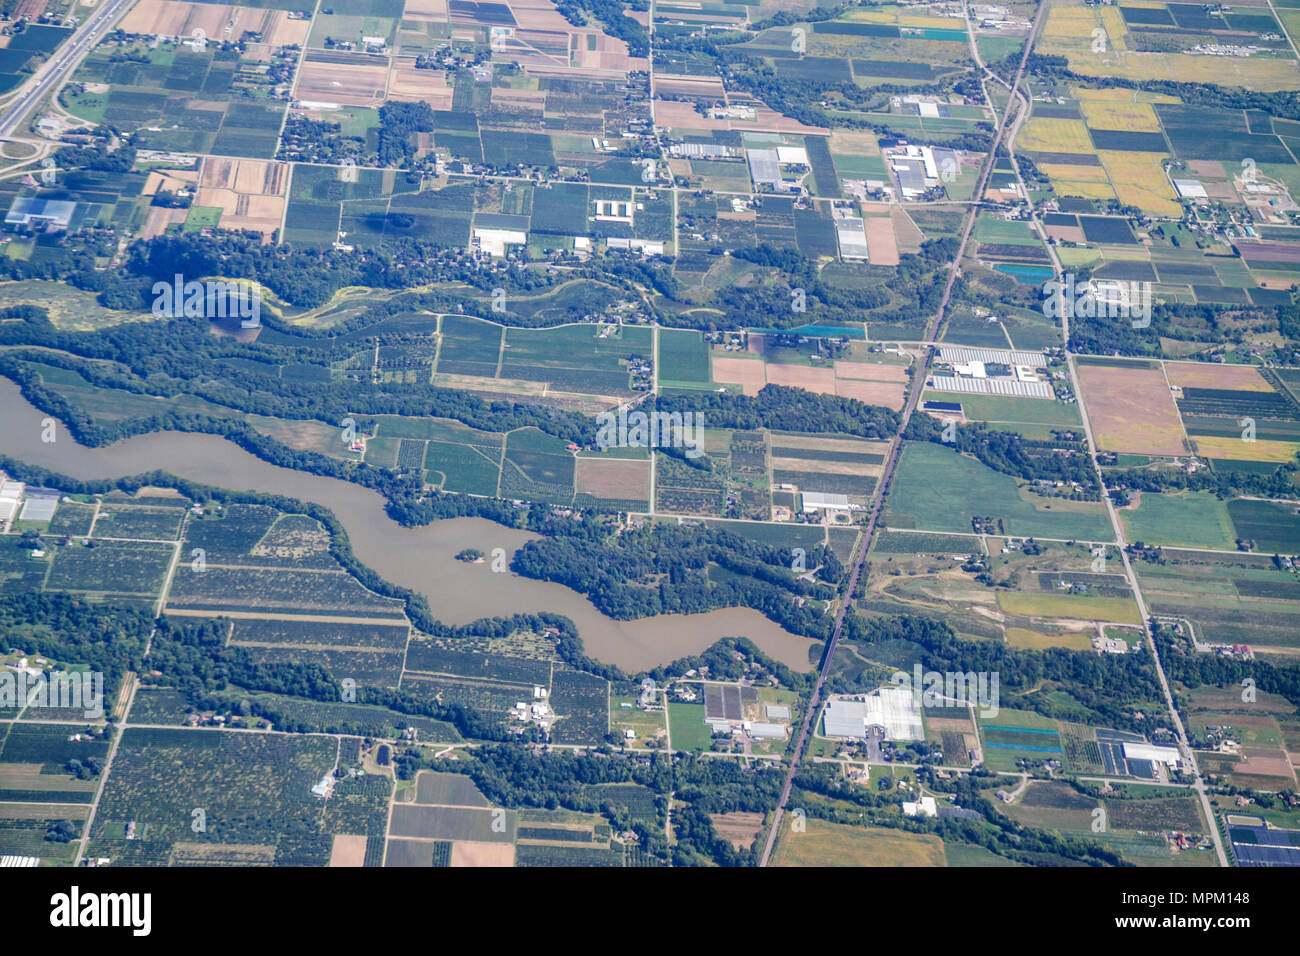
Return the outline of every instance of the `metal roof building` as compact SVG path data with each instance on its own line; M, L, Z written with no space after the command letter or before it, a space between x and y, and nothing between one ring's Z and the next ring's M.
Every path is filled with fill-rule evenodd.
M774 188L779 184L781 177L776 149L748 149L746 153L752 179L755 185L768 185Z
M867 706L865 701L832 699L827 705L824 713L823 726L825 737L842 737L865 738L867 725Z
M1041 352L963 347L953 347L943 346L938 349L940 360L949 363L959 363L978 361L988 364L1022 365L1037 368L1046 366L1046 356Z
M58 499L36 496L30 496L25 499L25 503L21 515L21 520L26 521L46 522L51 520L54 515L58 505Z
M823 510L849 510L849 504L847 496L843 494L829 494L809 491L802 493L803 511L808 512Z
M915 195L923 194L927 188L924 162L917 160L895 161L893 168L904 196L908 198Z
M842 259L851 259L868 260L869 256L864 220L856 217L847 217L835 220L835 227L840 253Z
M1125 760L1142 760L1162 763L1176 767L1181 759L1178 749L1173 747L1125 742L1123 746Z
M933 375L927 384L931 388L942 391L958 392L976 394L989 394L1048 399L1056 398L1054 391L1050 383L1037 381L1022 381L1016 378L1006 377L977 378L941 375Z
M5 217L5 223L11 225L32 225L39 224L54 225L67 228L76 209L76 202L61 200L49 200L26 197L16 197Z

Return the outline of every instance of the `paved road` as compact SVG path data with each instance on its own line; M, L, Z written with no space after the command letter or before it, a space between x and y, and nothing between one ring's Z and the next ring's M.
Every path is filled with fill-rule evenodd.
M843 628L845 616L857 586L883 507L883 503L901 452L902 444L901 434L918 406L931 357L929 353L920 364L908 402L900 419L900 435L892 444L890 454L877 485L878 491L854 561L844 601L837 614L831 637L824 649L817 680L802 722L799 736L762 854L760 866L766 866L770 859L792 788L794 776L804 755L809 734L814 722L825 682L830 672ZM979 203L973 203L968 212L959 247L953 261L941 301L922 338L929 341L935 338L944 318L979 208ZM1009 98L972 197L982 196L997 160L997 149L1007 131L1012 114L1018 104L1017 97ZM1032 46L1032 41L1047 5L1040 4L1012 85L1017 88L1023 75Z
M1143 622L1143 636L1151 655L1170 717L1175 729L1183 759L1193 777L1192 789L1197 793L1220 866L1229 865L1221 837L1199 768L1181 717L1172 696L1170 686L1163 668L1150 624L1151 616L1143 596L1139 579L1134 571L1126 549L1128 544L1124 526L1112 499L1105 491L1103 478L1102 497L1118 543L1123 566ZM1080 402L1079 406L1084 431L1094 468L1101 479L1102 473L1097 457L1097 449L1085 402ZM1077 378L1074 359L1067 351L1068 367L1077 392Z
M100 39L117 17L131 7L136 0L111 0L93 14L56 53L54 57L41 66L20 90L20 96L0 115L0 140L13 135L23 120L48 92L56 88L71 72L93 45Z

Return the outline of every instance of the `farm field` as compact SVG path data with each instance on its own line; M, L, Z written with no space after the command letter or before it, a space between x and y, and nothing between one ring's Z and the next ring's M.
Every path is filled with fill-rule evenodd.
M915 834L897 830L837 824L817 819L807 819L805 832L791 832L788 821L779 839L772 862L777 866L945 866L943 841L931 834Z
M1007 816L1025 825L1055 830L1081 838L1094 839L1119 853L1129 862L1138 866L1211 866L1215 864L1214 853L1196 848L1199 835L1206 833L1206 827L1195 801L1171 790L1168 796L1124 799L1116 797L1100 800L1077 791L1064 782L1032 782L1018 803L1001 808ZM1177 848L1165 836L1172 831L1183 832L1193 845L1184 849ZM1105 825L1099 832L1094 825L1095 819L1104 819Z
M339 675L397 686L410 628L401 602L372 593L338 565L330 553L328 535L317 521L302 515L287 515L261 505L229 505L217 515L206 515L187 524L182 552L202 554L202 559L179 564L168 595L167 613L183 617L228 617L228 645L245 649L252 659L268 663L307 657Z
M1212 866L1220 830L1236 865L1265 823L1300 828L1279 792L1296 790L1300 760L1300 242L1300 0L1241 0L1245 7L1164 0L820 3L816 0L408 0L128 0L114 12L91 0L10 0L0 32L0 99L47 64L52 85L13 114L0 149L0 395L0 636L0 851L52 866L725 867L769 861L776 866ZM107 718L3 696L8 673L104 672ZM1164 756L1125 756L1124 745L1174 743L1184 725L1222 828ZM608 413L690 415L678 440L609 439ZM949 675L939 702L886 690L896 672ZM246 282L258 311L231 315L220 288ZM102 31L62 57L71 28L98 19ZM1049 308L1056 280L1068 287L1069 318ZM901 804L926 797L942 808L934 819Z
M1230 550L1235 547L1234 527L1226 505L1212 494L1191 492L1180 494L1142 494L1137 508L1119 510L1128 536L1131 541L1179 547L1199 547Z
M887 505L886 519L893 530L917 529L953 533L970 533L975 516L991 516L1005 534L1106 541L1113 537L1100 505L1022 496L1015 479L992 470L972 459L932 443L909 442L905 446Z
M901 409L909 380L906 366L889 363L858 360L850 356L838 357L824 350L822 338L809 337L803 342L791 342L792 336L752 332L747 335L748 351L736 353L714 348L711 354L712 382L733 386L746 395L756 395L765 385L774 384L802 388L820 394L837 395L896 410Z
M1094 557L1087 546L1040 542L1041 553L1029 554L1019 549L1003 551L996 539L972 537L952 539L953 548L936 552L924 546L926 538L941 540L952 536L887 531L884 548L874 547L866 574L866 587L857 607L872 615L905 613L946 621L960 637L977 641L1004 641L1014 647L1041 650L1054 647L1091 651L1091 641L1103 621L1129 625L1138 624L1138 612L1123 574L1092 571ZM988 554L983 559L998 588L980 583L975 572L962 569L967 554L982 555L986 547ZM902 549L889 548L890 538L901 538ZM1110 627L1111 637L1120 633Z
M1082 394L1099 450L1136 454L1177 456L1187 454L1186 442L1178 410L1161 368L1137 364L1121 367L1078 363L1077 372Z
M709 749L711 740L711 731L705 720L705 708L703 704L676 702L669 702L668 707L668 723L673 749L685 751Z
M871 498L884 461L885 444L856 438L806 435L771 431L705 430L703 444L711 468L705 472L659 452L655 457L656 512L735 519L769 520L781 509L786 517L796 511L796 496L804 491L846 495L851 506L862 509Z
M109 775L91 835L91 852L120 864L163 865L187 862L239 864L322 865L329 860L334 835L382 836L392 781L378 775L340 780L325 799L310 790L339 760L339 742L335 739L198 730L128 728L125 732Z
M1152 614L1189 621L1198 642L1248 645L1258 654L1293 655L1297 646L1296 627L1300 612L1295 583L1290 574L1275 569L1269 557L1231 554L1218 555L1166 549L1173 560L1162 566L1140 561L1134 566Z
M924 400L961 403L963 416L969 421L980 421L996 425L1055 426L1076 426L1081 424L1077 406L1047 400L986 395L975 395L926 388L923 396Z

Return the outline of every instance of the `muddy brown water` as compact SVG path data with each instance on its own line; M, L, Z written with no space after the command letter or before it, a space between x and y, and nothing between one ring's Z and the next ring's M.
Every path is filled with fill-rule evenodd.
M509 555L536 535L479 518L446 519L420 528L405 528L388 518L381 494L348 482L274 466L218 436L173 432L150 433L97 449L78 445L57 419L54 443L42 442L42 421L48 416L27 402L14 382L0 376L0 453L78 479L115 479L157 470L219 488L275 494L315 503L331 510L343 525L356 558L388 580L424 595L437 619L456 626L481 618L550 611L572 619L590 656L635 673L703 650L724 636L746 636L771 657L801 671L811 670L807 650L815 642L787 631L750 608L727 608L700 614L658 616L621 622L602 614L587 598L565 586L492 571L490 561L467 565L453 556L470 547L491 555L498 546Z

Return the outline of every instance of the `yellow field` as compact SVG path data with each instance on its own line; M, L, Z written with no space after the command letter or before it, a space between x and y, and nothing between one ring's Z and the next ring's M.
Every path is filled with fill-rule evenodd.
M1024 124L1017 136L1016 144L1024 150L1072 153L1093 153L1094 149L1085 123L1081 120L1033 117Z
M1076 85L1069 88L1071 96L1081 101L1122 102L1133 102L1137 91L1117 87L1113 88L1091 89Z
M1136 91L1136 98L1138 102L1157 104L1174 103L1183 103L1182 99L1174 95L1141 90Z
M880 155L881 151L875 134L868 131L853 131L839 128L832 130L829 143L829 147L832 153L840 153L857 156Z
M1120 10L1112 5L1100 9L1100 14L1102 25L1106 32L1111 47L1118 52L1124 52L1130 49L1128 42L1128 30Z
M1085 183L1099 183L1108 184L1108 179L1104 168L1100 166L1090 166L1067 164L1044 163L1037 165L1039 169L1050 177L1053 181L1062 180Z
M959 18L932 16L905 15L907 16L899 16L897 21L900 26L919 28L965 30L965 21Z
M1090 8L1060 6L1050 10L1039 41L1036 45L1038 52L1064 54L1091 53L1094 39L1094 31L1100 28L1106 32L1106 52L1127 52L1130 48L1128 42L1128 31L1120 10L1115 7Z
M1003 592L998 594L998 606L1006 612L1023 616L1050 617L1102 621L1117 623L1140 624L1141 620L1135 601L1129 599L1092 597L1088 596L1046 593Z
M1087 101L1137 103L1182 103L1181 98L1172 95L1141 90L1131 90L1121 87L1098 89L1090 89L1077 85L1070 88L1070 93L1076 100Z
M1055 647L1060 647L1071 650L1086 651L1091 649L1091 640L1088 633L1070 633L1055 635L1049 635L1023 628L1012 627L1006 629L1007 642L1010 646L1021 649L1038 650L1045 650Z
M1106 101L1089 99L1080 102L1080 108L1085 121L1090 128L1097 129L1154 132L1161 132L1161 127L1153 107L1149 104L1132 102L1127 97L1125 101L1112 100Z
M1092 32L1099 24L1096 12L1090 7L1067 7L1057 6L1049 10L1043 29L1039 47L1045 49L1047 45L1056 45L1055 41L1084 39L1091 41ZM1064 47L1072 49L1076 45L1072 43L1064 43Z
M1086 76L1106 76L1137 81L1155 80L1239 86L1260 92L1275 92L1294 89L1300 86L1300 65L1293 59L1278 57L1228 57L1173 53L1139 53L1114 50L1099 54L1091 53L1090 41L1069 40L1054 45L1054 50L1041 45L1041 51L1067 55L1071 70Z
M1293 461L1300 450L1300 442L1292 442L1265 440L1246 442L1237 437L1207 437L1191 436L1194 441L1201 456L1218 459L1269 462L1284 462Z
M1099 151L1098 154L1119 200L1124 203L1136 206L1153 215L1175 218L1181 217L1182 209L1163 169L1161 162L1169 156L1164 153L1144 153L1124 151Z
M916 834L885 828L872 828L833 823L811 818L806 819L806 832L790 833L791 816L784 818L781 836L771 862L777 866L946 866L942 840L932 834Z
M1053 186L1060 195L1090 199L1116 199L1116 194L1108 181L1098 182L1063 180L1053 180Z
M1261 92L1292 90L1300 85L1300 65L1294 58L1265 56L1235 57L1206 56L1181 53L1147 53L1132 50L1127 27L1119 7L1053 6L1049 12L1034 52L1067 56L1071 70L1086 76L1105 76L1133 80L1160 80L1174 82L1193 82L1242 87ZM1106 31L1106 50L1093 53L1093 31L1100 26Z
M890 24L895 24L903 27L965 30L965 22L962 18L907 14L903 14L900 7L896 5L888 5L869 9L856 9L845 13L842 19L855 21Z
M1085 248L1057 247L1057 254L1062 266L1069 268L1075 268L1091 266L1101 258L1099 250Z

